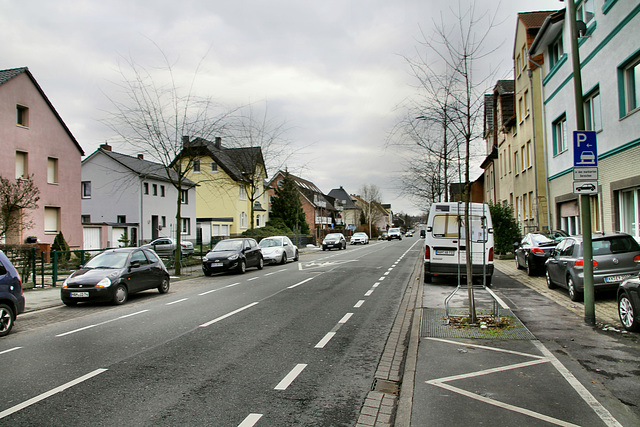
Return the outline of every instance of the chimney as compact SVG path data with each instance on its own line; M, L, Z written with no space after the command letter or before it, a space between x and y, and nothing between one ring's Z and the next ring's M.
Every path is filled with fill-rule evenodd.
M112 151L112 147L107 143L105 142L104 144L100 145L100 148L106 151Z
M142 153L141 153L137 155L137 158L141 160L144 160L144 157Z
M221 137L215 137L214 147L220 149L221 147Z
M182 143L183 147L187 144L189 143L189 136L182 136Z

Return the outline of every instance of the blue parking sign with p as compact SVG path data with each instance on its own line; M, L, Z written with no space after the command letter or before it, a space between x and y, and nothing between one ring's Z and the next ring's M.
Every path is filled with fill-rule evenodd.
M573 131L574 153L574 167L598 167L597 154L596 131Z

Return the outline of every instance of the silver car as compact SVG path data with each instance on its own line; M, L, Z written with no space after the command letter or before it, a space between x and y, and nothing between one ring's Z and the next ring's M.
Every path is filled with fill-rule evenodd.
M640 271L640 246L632 236L624 233L614 234L594 234L592 238L594 287L596 291L611 289L616 289L624 280L633 276L637 276ZM548 287L553 288L557 285L567 288L572 301L582 301L584 289L584 272L583 243L582 236L570 236L560 242L545 263L546 277Z
M298 261L299 257L299 253L298 249L287 236L273 236L262 239L259 243L265 263L277 263L284 264L289 260Z
M350 243L351 245L360 244L367 244L369 243L369 239L366 233L362 232L358 232L353 234L350 239Z
M142 248L146 248L153 249L158 255L171 256L175 255L176 247L176 240L172 238L164 237L153 240L152 242L151 242L142 246ZM192 243L187 241L180 241L181 253L184 257L190 255L194 253L194 248Z

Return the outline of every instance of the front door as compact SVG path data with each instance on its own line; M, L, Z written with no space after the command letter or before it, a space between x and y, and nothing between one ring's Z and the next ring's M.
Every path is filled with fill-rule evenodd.
M151 240L155 240L159 237L158 228L159 224L157 215L152 215L151 220L151 228L152 236Z

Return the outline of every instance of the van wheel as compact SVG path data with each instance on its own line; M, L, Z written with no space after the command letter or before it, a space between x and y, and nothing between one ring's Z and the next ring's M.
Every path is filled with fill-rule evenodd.
M427 273L424 273L424 283L431 283L432 281L432 275Z

